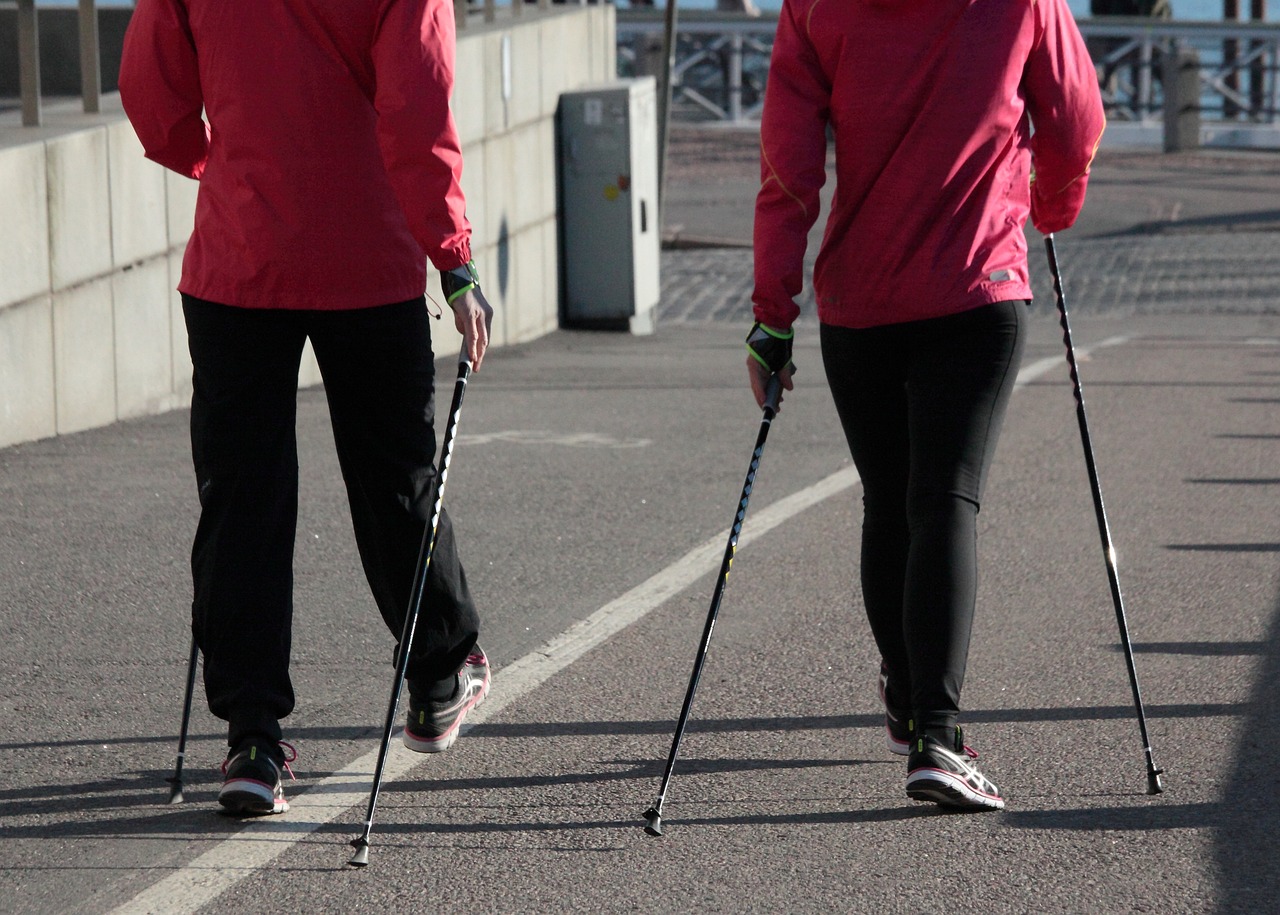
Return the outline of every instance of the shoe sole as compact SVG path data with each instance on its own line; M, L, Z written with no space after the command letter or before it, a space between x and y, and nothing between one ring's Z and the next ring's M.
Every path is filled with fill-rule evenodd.
M225 783L219 794L219 802L227 813L244 816L261 816L284 813L289 809L288 802L282 797L277 800L271 787L259 781L247 779L234 779Z
M955 809L978 811L1003 809L1005 805L1003 798L976 791L963 779L949 772L938 769L922 769L909 774L906 786L906 795L915 800L937 803Z
M487 698L491 683L491 677L486 670L486 677L481 688L471 702L464 707L453 724L446 732L435 738L426 739L415 736L406 728L402 735L402 743L409 750L420 753L440 753L450 748L457 740L461 726L470 712Z

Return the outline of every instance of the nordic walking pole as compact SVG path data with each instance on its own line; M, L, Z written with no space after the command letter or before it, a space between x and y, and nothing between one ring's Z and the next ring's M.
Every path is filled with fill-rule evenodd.
M174 772L166 781L172 786L168 801L169 804L178 804L184 801L182 774L192 706L199 650L193 635L191 641L182 720Z
M775 373L768 382L762 421L732 526L687 690L677 724L657 799L644 814L646 833L652 836L662 836L661 811L708 650L709 644L724 592L767 436L778 407L782 384Z
M1144 749L1149 795L1163 792L1161 776L1164 770L1156 767L1146 724L1146 720L1115 561L1115 552L1109 530L1088 427L1081 382L1073 347L1063 286L1052 233L1045 235L1045 245L1053 281L1077 408L1077 417L1102 545L1106 561L1107 574L1124 652Z
M429 523L425 530L415 571L409 603L399 645L396 673L388 708L362 834L349 843L357 850L348 863L355 867L368 866L370 836L390 742L396 720L401 693L407 670L412 642L425 591L428 572L436 543L438 524L442 509L444 492L462 403L471 370L471 363L464 357L459 361L456 381L440 454L435 498Z

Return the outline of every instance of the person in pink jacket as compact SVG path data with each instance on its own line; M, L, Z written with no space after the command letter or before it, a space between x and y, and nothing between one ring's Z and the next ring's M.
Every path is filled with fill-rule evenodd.
M1083 205L1089 169L1105 124L1096 73L1065 0L784 0L770 64L761 132L763 178L754 213L754 324L747 338L749 382L759 403L772 373L793 391L791 353L808 233L819 213L819 192L827 176L827 131L834 137L835 191L813 274L824 369L863 489L861 589L871 630L883 660L879 677L890 750L907 757L907 795L963 809L999 809L1005 804L996 785L979 770L957 724L976 594L976 515L1021 356L1030 288L1024 227L1028 218L1045 234L1071 227Z
M455 78L453 0L138 0L126 35L119 82L124 108L149 158L201 184L179 285L193 366L192 447L201 511L192 551L194 637L204 658L204 679L210 711L228 722L229 753L219 802L230 812L251 815L283 812L281 720L293 710L295 697L288 671L292 618L292 565L298 497L295 427L298 371L305 342L311 342L323 379L361 560L380 613L396 638L402 632L417 556L435 495L434 362L425 296L427 260L440 272L443 294L463 339L463 355L478 370L487 349L492 315L475 271L460 179L463 157L448 102ZM480 626L447 513L442 514L408 672L409 720L403 740L411 749L435 753L451 745L463 717L488 692L488 662L476 643Z

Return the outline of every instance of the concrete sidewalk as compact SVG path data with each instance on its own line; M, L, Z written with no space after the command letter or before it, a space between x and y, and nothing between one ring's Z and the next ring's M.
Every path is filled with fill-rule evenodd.
M1060 240L1093 433L1157 762L1168 770L1166 794L1146 796L1142 757L1051 298L1040 304L980 522L981 589L962 723L1010 805L1002 813L952 817L904 797L902 760L886 753L874 685L877 662L857 593L858 491L808 325L797 347L803 371L770 435L688 735L664 809L667 836L646 837L641 814L655 797L759 418L741 379L751 252L735 248L665 250L662 316L652 337L566 331L493 353L471 383L448 500L484 620L483 644L495 664L494 694L452 751L427 760L394 747L365 871L347 868L388 697L390 645L362 581L321 391L300 394L301 478L293 674L300 702L284 728L301 753L288 816L247 823L214 815L226 732L197 699L186 765L187 803L167 806L189 634L187 552L196 514L185 410L0 451L0 728L0 836L8 840L0 890L4 912L351 911L861 913L1227 913L1272 911L1280 894L1280 791L1267 765L1269 736L1280 729L1280 450L1280 313L1266 291L1276 264L1276 159L1240 157L1240 172L1117 163L1114 185L1095 179L1096 230ZM711 192L712 152L674 165L668 211L716 196L726 232L751 204L738 193L750 140L720 134L723 183Z

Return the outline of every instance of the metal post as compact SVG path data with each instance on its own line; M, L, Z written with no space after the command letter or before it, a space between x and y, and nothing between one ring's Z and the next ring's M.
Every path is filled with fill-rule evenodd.
M729 81L728 92L728 105L730 122L735 124L742 123L742 95L743 47L744 41L741 33L735 33L730 36Z
M664 23L663 58L663 74L659 90L657 120L658 140L658 226L662 225L663 214L668 131L673 93L673 82L675 66L676 48L677 0L666 0Z
M483 19L486 24L493 23L496 19L496 4L495 0L484 0L483 5Z
M1238 68L1239 44L1238 39L1230 38L1223 41L1223 84L1234 93L1239 90L1239 72ZM1237 21L1239 16L1239 0L1223 0L1223 18L1225 22ZM1223 111L1223 119L1233 119L1239 112L1239 106L1228 94L1224 94Z
M1149 33L1144 32L1140 44L1140 61L1139 65L1136 107L1140 122L1145 122L1149 120L1154 110L1152 69L1153 63L1153 39Z
M98 113L100 109L101 86L98 26L95 0L79 0L79 33L82 101L84 113Z
M1265 98L1265 70L1263 56L1264 43L1256 40L1250 43L1250 52L1254 57L1250 64L1249 94L1250 100L1250 119L1256 122L1263 122L1265 119L1263 110ZM1254 22L1263 22L1266 17L1266 0L1250 0L1250 20Z
M1271 80L1271 89L1268 115L1264 120L1268 123L1275 123L1278 109L1280 111L1280 40L1273 40L1270 44L1270 63L1269 68L1272 75Z
M463 31L467 26L469 0L454 0L455 27L455 31Z
M39 126L41 122L41 112L38 28L34 0L17 0L20 88L22 103L23 126Z

